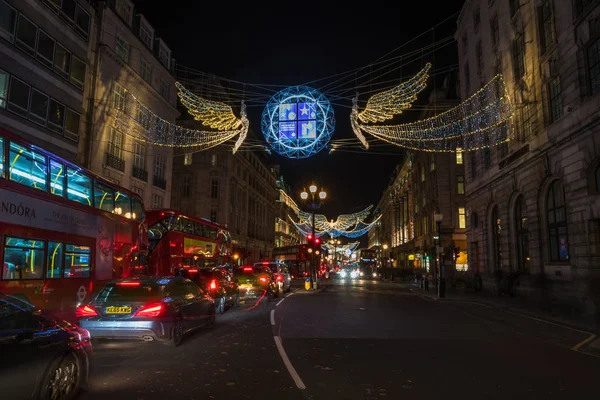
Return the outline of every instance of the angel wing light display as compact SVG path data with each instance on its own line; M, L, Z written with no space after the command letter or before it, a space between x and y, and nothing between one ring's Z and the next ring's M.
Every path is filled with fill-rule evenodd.
M351 238L356 238L365 234L376 224L380 217L379 216L369 223L364 222L371 212L372 205L357 213L340 215L336 220L329 221L325 215L317 214L314 216L315 236L320 237L326 234L333 238L341 236L345 236ZM295 221L290 217L291 222L301 234L305 236L309 233L312 233L312 214L304 211L298 210L297 215L299 221Z
M206 150L221 144L239 135L238 139L233 148L234 153L238 150L247 134L249 127L245 104L241 105L241 116L238 120L233 113L231 107L223 103L205 100L189 92L181 84L176 83L179 90L178 94L195 119L202 121L206 125L217 130L198 130L181 127L163 119L144 106L133 94L126 90L123 99L116 104L117 116L113 125L117 129L133 137L137 140L158 146L189 149L193 151Z
M375 94L369 99L363 112L358 111L358 102L355 97L352 111L350 116L352 129L365 148L369 148L363 131L381 140L397 146L422 151L441 152L472 151L500 144L509 141L513 136L512 122L513 110L502 75L498 75L470 97L454 108L429 118L410 123L394 125L382 125L368 124L387 120L407 109L416 99L417 94L424 89L429 64L410 80L387 91Z

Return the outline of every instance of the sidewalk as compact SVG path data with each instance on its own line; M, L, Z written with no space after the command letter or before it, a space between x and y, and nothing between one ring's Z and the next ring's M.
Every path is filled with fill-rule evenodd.
M539 303L527 303L524 299L517 297L512 297L508 295L498 295L486 290L477 292L462 288L448 288L444 298L438 298L435 286L430 286L429 291L422 290L419 285L415 283L396 281L386 281L389 283L395 283L407 287L411 291L417 294L428 297L437 301L459 301L476 303L531 317L569 327L586 332L596 334L600 336L600 327L596 325L575 317L561 314L557 312L549 312L542 309Z

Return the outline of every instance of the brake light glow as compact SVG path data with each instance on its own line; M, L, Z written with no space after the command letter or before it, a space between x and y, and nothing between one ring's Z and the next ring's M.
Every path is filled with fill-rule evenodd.
M248 272L253 271L253 268L251 267L245 267L244 266L243 271Z
M214 279L210 281L209 288L212 290L216 290L217 288L217 281Z
M84 318L98 316L98 315L95 309L91 306L87 305L82 305L84 306L79 306L76 310L76 317L79 318Z
M188 272L191 273L198 273L198 269L196 268L190 268Z
M263 277L260 277L260 281L264 283L268 282L267 281L267 278Z
M144 306L135 313L134 316L147 317L156 317L160 315L164 312L165 308L165 306L161 303L151 303Z
M269 262L268 261L264 261L263 263L262 261L262 265L269 265Z
M126 282L117 282L116 285L118 286L135 287L140 286L140 282L130 282L124 281Z
M284 281L283 280L283 277L281 275L277 275L276 280L280 282Z

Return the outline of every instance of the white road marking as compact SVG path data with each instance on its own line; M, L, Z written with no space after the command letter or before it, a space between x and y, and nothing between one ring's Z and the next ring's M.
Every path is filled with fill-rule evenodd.
M285 296L288 297L294 294L294 292L292 292L288 294Z
M288 371L295 383L298 388L305 391L306 387L302 380L291 363L283 347L281 340L279 336L274 336L275 342L280 355Z
M284 297L283 299L281 299L277 304L276 302L276 307L282 303L285 299Z
M274 316L275 310L271 310L270 317L271 325L274 326L275 326L275 321Z

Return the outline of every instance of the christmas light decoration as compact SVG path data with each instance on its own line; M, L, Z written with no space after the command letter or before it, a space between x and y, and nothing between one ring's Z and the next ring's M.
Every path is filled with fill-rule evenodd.
M373 206L370 206L365 209L357 213L340 215L336 220L328 221L326 216L319 214L314 216L314 227L315 237L320 237L324 235L328 235L332 238L343 236L354 238L360 237L368 232L377 222L381 216L379 216L370 223L365 223L364 220L368 217ZM294 221L288 214L288 217L299 232L304 236L312 234L313 228L313 221L312 214L304 211L298 210L298 214L299 221Z
M398 146L420 151L439 152L473 151L510 141L513 135L512 120L514 110L509 99L504 81L501 75L497 75L482 88L456 107L445 112L429 118L410 123L389 126L360 124L357 119L362 114L356 111L356 102L351 116L354 132L364 145L361 130L381 140Z
M345 244L335 244L330 242L322 244L322 248L323 246L329 253L333 253L337 251L338 254L345 254L348 252L352 252L358 248L360 244L360 242L353 242Z
M116 117L113 124L114 128L131 136L137 140L157 146L188 149L192 151L199 151L206 150L219 145L239 135L238 140L234 146L233 151L235 153L245 138L249 127L249 123L246 113L246 107L242 103L240 124L232 124L230 121L228 126L236 126L236 129L213 131L203 131L181 127L163 119L144 106L133 94L126 90L124 96L116 105ZM213 125L218 125L216 116L211 119ZM230 118L223 115L224 120Z
M296 86L287 88L277 93L270 98L265 107L262 116L262 132L270 148L279 154L289 158L300 159L310 157L325 148L329 142L334 130L335 124L334 112L328 99L321 92L306 86Z

